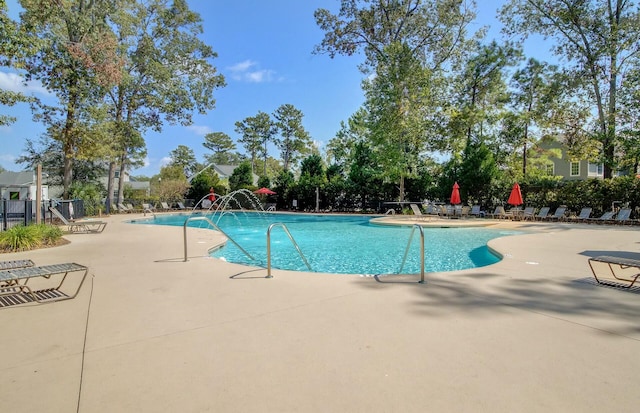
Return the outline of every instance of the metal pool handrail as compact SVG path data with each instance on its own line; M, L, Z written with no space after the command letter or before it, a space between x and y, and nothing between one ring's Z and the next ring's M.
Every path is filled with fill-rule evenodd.
M206 220L209 224L228 238L232 242L246 255L251 259L255 261L255 258L239 245L235 240L222 230L219 226L212 222L209 218L202 216L189 216L185 221L183 225L184 243L184 262L188 261L187 256L187 224L189 221L202 220Z
M422 226L417 224L414 224L411 232L401 265L397 273L401 273L406 262L407 257L408 253L413 237L416 228L418 228L420 233L421 243L420 253L421 261L421 278L419 283L425 283L424 279L425 273L424 269L425 265L424 254L424 232Z
M273 223L268 227L267 234L267 278L274 278L271 274L271 251L270 242L271 230L276 226L281 226L289 238L303 260L309 270L309 271L313 271L307 260L289 231L284 223Z

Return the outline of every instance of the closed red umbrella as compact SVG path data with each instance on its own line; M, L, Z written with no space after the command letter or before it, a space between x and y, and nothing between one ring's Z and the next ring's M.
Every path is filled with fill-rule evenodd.
M461 203L461 200L459 190L459 185L455 181L450 199L450 203L454 205Z
M507 202L511 205L515 206L522 205L523 201L519 184L515 183L513 187L510 195Z
M263 187L253 192L256 194L273 195L277 193L265 187Z

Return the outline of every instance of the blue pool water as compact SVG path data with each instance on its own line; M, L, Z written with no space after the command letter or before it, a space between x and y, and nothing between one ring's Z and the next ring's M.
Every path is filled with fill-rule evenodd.
M400 268L412 227L383 226L370 223L371 216L322 215L300 214L273 214L236 212L232 213L226 212L223 216L207 214L208 218L215 223L257 260L253 261L230 241L222 248L212 252L212 256L232 262L258 266L266 266L266 235L269 225L276 222L285 224L315 272L368 275L397 273ZM507 235L513 235L520 232L479 227L475 228L424 228L425 242L425 271L429 272L458 270L485 266L498 262L499 258L490 252L486 244L491 239ZM276 226L271 232L271 264L273 268L302 271L309 271L282 228ZM420 273L420 232L415 231L403 273ZM161 215L154 218L134 221L136 223L183 226L187 215ZM187 224L194 227L207 227L206 221L198 220Z

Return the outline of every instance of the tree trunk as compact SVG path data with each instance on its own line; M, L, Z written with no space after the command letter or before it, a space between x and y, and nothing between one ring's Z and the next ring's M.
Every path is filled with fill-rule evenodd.
M113 160L109 165L109 172L108 177L107 192L105 210L107 214L110 214L113 198L113 192L115 176L115 170L116 164Z
M124 179L126 171L126 161L124 155L120 160L119 181L117 202L119 203L123 203L124 201L124 188L125 184Z

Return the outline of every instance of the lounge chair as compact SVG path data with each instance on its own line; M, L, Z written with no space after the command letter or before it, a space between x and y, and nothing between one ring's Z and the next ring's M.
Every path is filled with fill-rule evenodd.
M589 264L594 277L598 283L616 287L631 288L636 282L640 276L640 260L626 258L607 256L600 256L589 259ZM608 270L605 274L597 271L606 264ZM599 264L594 265L595 262Z
M439 214L439 209L436 205L430 204L428 204L425 208L425 209L424 213L428 216L438 216Z
M571 217L570 220L574 222L586 222L590 217L592 212L592 208L590 207L585 207L581 209L581 211L579 215L575 217Z
M547 218L549 213L550 209L549 207L542 207L538 213L534 217L535 220L543 220Z
M88 267L74 263L59 264L40 266L32 266L0 270L0 307L15 305L32 302L43 302L63 300L74 298L78 293L88 273ZM75 291L66 292L60 289L67 279L70 273L82 272L81 279ZM27 284L30 279L37 278L48 280L53 277L57 277L61 280L56 287L38 288Z
M611 222L615 223L616 224L624 224L632 222L630 218L631 214L631 208L621 208L618 212L615 218Z
M107 223L103 221L93 220L74 220L70 221L65 218L58 210L50 206L49 209L53 215L55 215L63 224L67 226L68 232L75 233L101 233L106 227Z
M602 216L595 218L590 218L586 220L586 222L593 223L604 223L608 222L612 220L616 212L612 211L608 211L604 213L603 212Z
M497 206L492 214L487 214L490 218L497 219L504 219L508 217L508 216L503 206Z
M143 212L148 212L152 213L155 212L155 208L148 203L144 203L142 204L143 210Z
M564 219L565 217L566 207L558 207L555 211L553 215L547 217L546 219L551 221L552 220L557 220L559 221Z
M11 260L9 261L0 261L0 270L14 269L18 268L31 267L35 265L35 263L31 260Z
M171 211L172 209L168 204L167 202L161 202L160 205L161 203L162 210L167 211Z
M131 203L126 203L125 205L129 212L134 213L138 213L144 211L140 208L138 208L134 207Z
M485 216L485 212L481 210L481 209L480 205L473 205L469 214L470 215L478 217L483 217Z
M455 215L455 211L454 206L450 205L440 205L438 214L442 217L450 217Z
M178 208L178 209L182 210L186 210L187 209L183 202L177 202Z
M421 220L424 220L428 218L428 217L423 214L419 207L415 204L410 204L410 208L411 208L415 217Z
M535 217L535 208L533 207L526 207L522 213L522 219L525 220L533 220Z
M117 206L118 212L125 213L130 213L131 211L128 207L121 203L117 203Z

